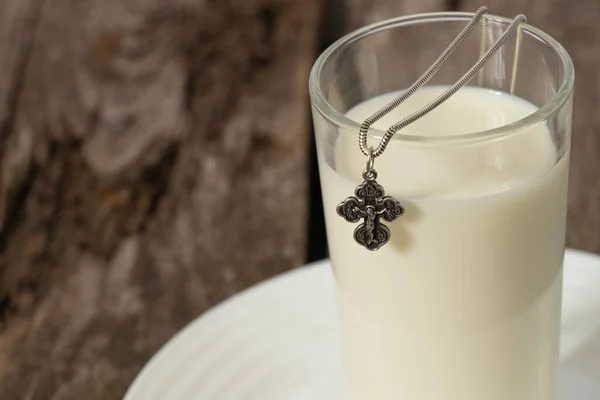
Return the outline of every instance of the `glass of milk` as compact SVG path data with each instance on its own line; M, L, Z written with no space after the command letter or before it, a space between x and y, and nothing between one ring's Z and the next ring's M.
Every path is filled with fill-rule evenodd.
M531 26L525 26L514 95L509 94L515 46L512 39L489 62L483 71L465 88L427 116L397 133L383 155L374 161L380 185L403 204L406 213L393 223L386 223L392 233L390 242L374 253L355 243L352 233L356 227L336 214L336 206L355 191L367 162L358 145L359 124L418 78L473 17L467 13L435 13L394 19L358 30L339 40L321 55L311 73L310 86L330 255L336 279L345 367L351 400L554 400L557 374L560 312L574 72L572 64L563 47L547 34ZM509 19L490 16L484 30L472 33L429 84L370 129L369 144L375 147L388 126L426 104L469 69L478 58L483 36L488 46L508 27Z

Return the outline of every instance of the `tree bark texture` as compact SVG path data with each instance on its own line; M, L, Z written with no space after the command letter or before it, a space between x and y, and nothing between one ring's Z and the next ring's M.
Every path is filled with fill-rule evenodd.
M0 4L0 303L2 311L0 338L0 398L8 400L118 399L151 354L194 316L245 287L304 262L307 209L308 71L314 56L319 9L316 0L293 2L278 0L225 1L175 0L164 2L149 0L3 0Z

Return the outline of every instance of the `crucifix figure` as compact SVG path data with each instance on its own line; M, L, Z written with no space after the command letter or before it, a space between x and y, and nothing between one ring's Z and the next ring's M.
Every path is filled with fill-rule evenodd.
M390 223L400 217L404 213L404 209L400 203L390 196L386 196L383 187L378 184L374 179L368 179L355 189L355 196L349 197L337 206L337 213L349 222L358 222L362 217L365 221L357 227L354 232L354 239L360 244L369 250L375 251L388 242L390 238L390 229L380 222L381 217Z

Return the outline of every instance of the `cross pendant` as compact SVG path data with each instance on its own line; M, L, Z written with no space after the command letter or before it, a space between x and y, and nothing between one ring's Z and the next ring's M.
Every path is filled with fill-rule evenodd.
M376 182L375 179L366 179L363 183L356 188L355 192L355 196L350 196L337 206L337 213L347 221L353 223L358 222L361 218L365 220L354 230L354 237L355 241L369 250L373 251L377 250L389 241L391 234L389 228L380 222L381 217L388 222L392 222L404 214L404 209L400 203L392 197L386 196L383 187Z

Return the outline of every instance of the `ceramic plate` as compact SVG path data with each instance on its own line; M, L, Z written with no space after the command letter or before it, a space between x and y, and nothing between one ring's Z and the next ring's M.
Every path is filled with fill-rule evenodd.
M163 347L142 370L125 396L125 400L346 400L337 331L332 278L328 261L323 261L286 273L258 285L237 295L195 320ZM600 400L600 279L600 257L568 249L565 259L565 291L563 309L560 390L561 400Z

